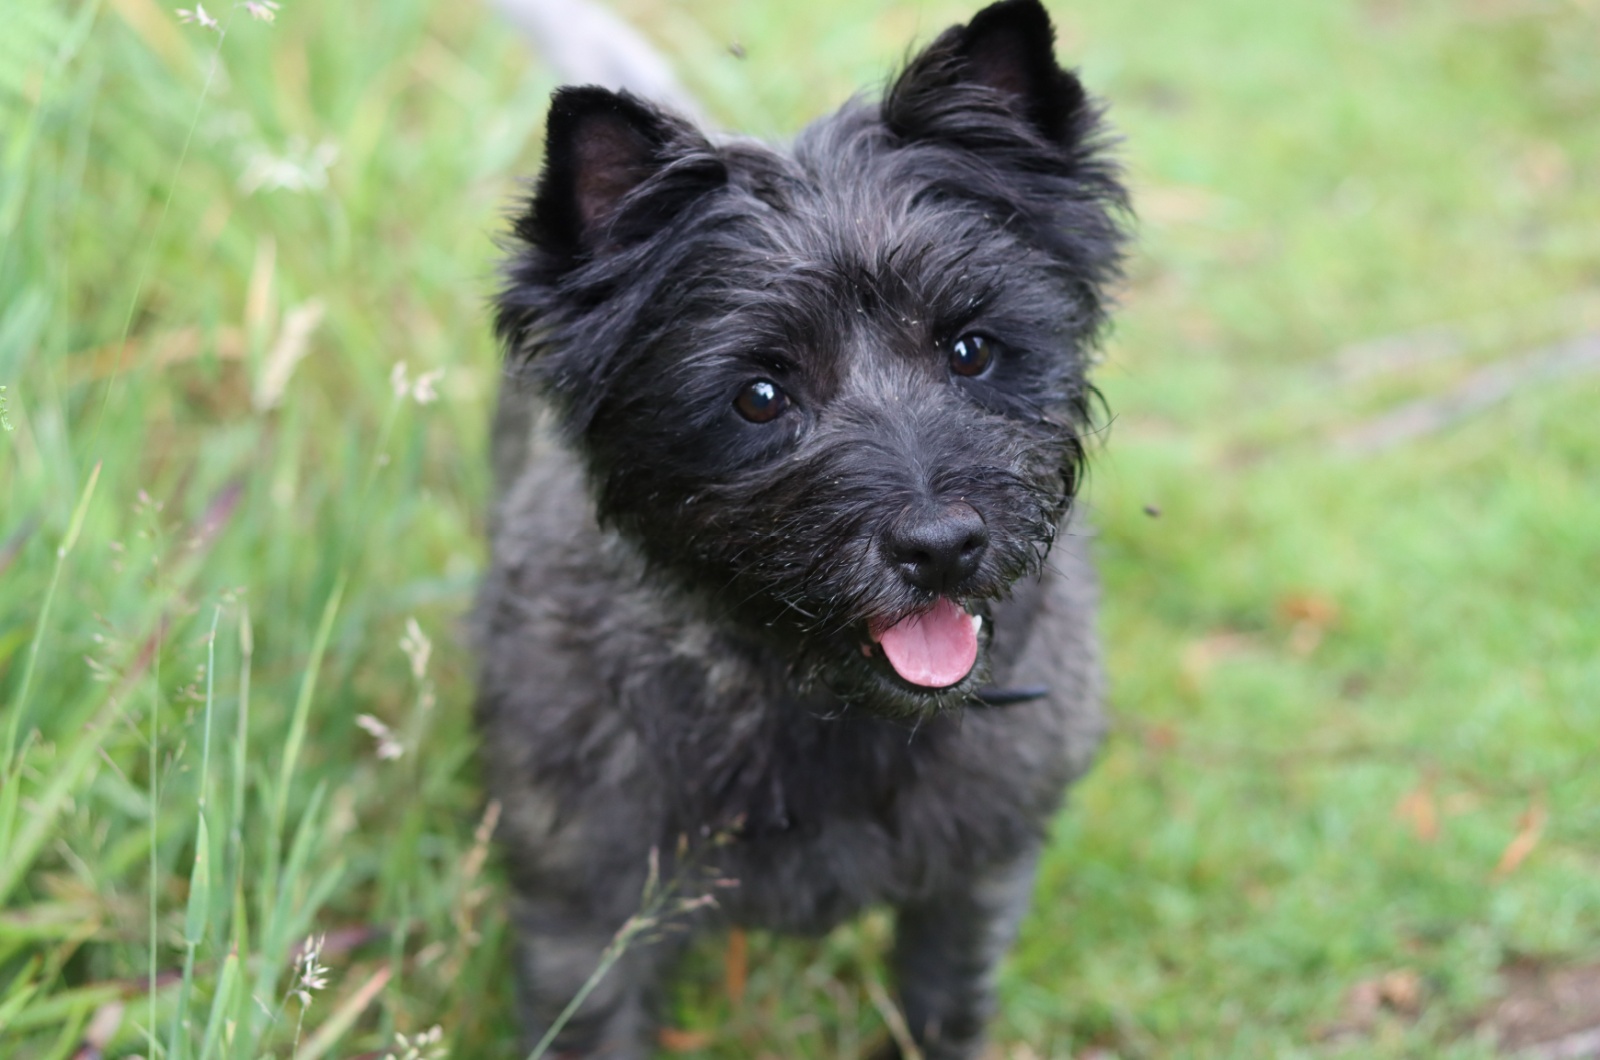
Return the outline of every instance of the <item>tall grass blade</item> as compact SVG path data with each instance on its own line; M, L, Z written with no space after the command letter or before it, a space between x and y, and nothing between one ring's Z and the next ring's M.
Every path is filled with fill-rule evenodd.
M62 542L57 549L55 565L41 607L17 697L12 706L3 761L8 781L19 735L26 731L30 701L40 648L44 638L66 560L73 550L83 527L102 469L102 462L97 461L80 495Z
M234 994L240 973L240 960L237 952L230 952L225 959L218 977L204 1034L199 1060L211 1060L222 1045L227 1028L234 1020L231 1014L234 1003Z
M306 735L309 713L322 663L346 584L346 575L341 572L326 602L314 638L291 719L273 799L269 828L270 851L268 871L276 874L279 867L278 858L290 791Z

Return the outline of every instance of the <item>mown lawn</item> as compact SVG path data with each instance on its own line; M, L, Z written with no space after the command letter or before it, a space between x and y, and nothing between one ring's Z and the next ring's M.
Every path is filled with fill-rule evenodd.
M1006 971L998 1057L1491 1057L1492 1033L1476 1026L1510 969L1600 960L1600 198L1600 9L1582 0L1083 1L1054 5L1064 53L1113 104L1142 222L1123 312L1099 376L1113 413L1085 500L1099 526L1115 729L1103 760L1060 821L1022 944ZM467 3L286 1L271 24L218 4L222 35L153 0L10 0L0 18L0 800L0 1056L347 1057L446 1048L456 1058L515 1056L496 868L485 860L469 718L472 667L460 626L482 563L486 417L498 370L484 312L504 203L536 162L549 73L491 14ZM685 82L727 126L781 137L865 83L975 4L625 2L617 6L672 56ZM705 1057L844 1057L880 1035L882 916L810 945L751 938L747 971L728 976L717 946L694 959L668 1046ZM317 976L299 955L303 939L325 934Z

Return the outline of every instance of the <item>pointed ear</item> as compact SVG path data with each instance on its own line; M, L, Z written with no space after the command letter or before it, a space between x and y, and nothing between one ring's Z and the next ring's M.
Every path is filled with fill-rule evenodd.
M686 167L691 186L697 176L704 191L726 180L720 163L708 157L712 148L691 126L628 93L587 86L560 88L553 96L547 122L545 161L529 211L515 225L519 239L561 256L576 256L603 243L624 199L675 160L699 154L701 165ZM682 204L685 193L697 189L680 185L663 205Z
M913 60L894 85L884 103L884 118L893 130L906 139L938 138L941 120L961 87L976 88L1032 127L1034 131L1053 144L1067 147L1079 134L1088 109L1086 93L1074 75L1057 65L1053 48L1054 31L1048 15L1039 0L1001 0L978 12L967 25L950 27Z

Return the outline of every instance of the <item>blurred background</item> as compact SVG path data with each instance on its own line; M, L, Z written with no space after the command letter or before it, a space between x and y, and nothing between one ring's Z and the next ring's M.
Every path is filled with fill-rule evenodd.
M1059 821L1021 944L1006 968L993 1058L1600 1056L1600 188L1600 5L1593 0L1077 0L1051 3L1061 57L1112 105L1141 236L1098 379L1111 411L1084 500L1099 531L1114 728L1105 755ZM499 369L485 314L507 205L538 164L544 103L572 59L477 2L247 3L176 9L154 0L7 0L0 16L0 1049L5 1057L514 1057L501 892L472 758L470 657L461 628L484 557L485 428ZM783 139L863 86L873 92L912 46L973 12L972 2L614 0L610 7L714 126ZM883 1035L885 917L874 915L821 941L711 941L692 959L662 1040L664 1053L721 1058L854 1057Z

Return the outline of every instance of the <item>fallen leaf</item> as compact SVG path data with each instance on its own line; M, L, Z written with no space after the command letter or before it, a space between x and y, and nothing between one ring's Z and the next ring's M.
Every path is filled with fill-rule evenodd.
M1394 816L1409 826L1414 835L1423 842L1432 843L1437 839L1439 832L1439 814L1430 779L1425 778L1416 787L1401 797L1394 809Z
M1340 614L1338 605L1324 597L1309 593L1285 595L1279 602L1279 612L1286 619L1297 622L1309 622L1320 627L1327 628L1336 622Z
M1420 1010L1423 992L1421 977L1412 969L1397 969L1377 977L1360 981L1352 986L1346 996L1342 1021L1335 1034L1364 1033L1372 1028L1380 1014L1386 1010L1403 1015L1414 1015Z
M1541 839L1548 816L1543 794L1535 792L1528 807L1519 817L1517 831L1506 847L1493 873L1494 878L1501 879L1517 869L1536 848Z
M1278 609L1280 616L1291 624L1289 646L1292 653L1301 657L1309 656L1320 644L1326 632L1337 622L1340 612L1336 604L1324 597L1313 594L1305 593L1288 595L1279 601Z
M670 1052L691 1052L705 1049L713 1043L715 1037L708 1031L695 1031L666 1027L658 1030L658 1044L664 1049Z
M1422 981L1418 973L1410 969L1399 969L1385 974L1379 981L1379 996L1385 1006L1397 1012L1408 1015L1414 1014L1420 1010L1423 992Z

